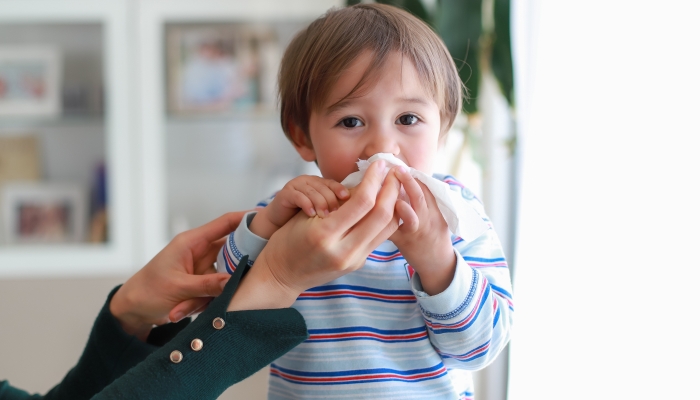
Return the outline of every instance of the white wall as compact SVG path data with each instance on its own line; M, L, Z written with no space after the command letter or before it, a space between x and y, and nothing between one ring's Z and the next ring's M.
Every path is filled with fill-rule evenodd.
M514 289L516 318L511 350L509 399L676 399L697 397L698 343L696 294L700 263L696 253L700 220L699 109L700 79L698 3L679 0L663 2L592 0L540 1L516 3L516 30L521 158L521 184Z

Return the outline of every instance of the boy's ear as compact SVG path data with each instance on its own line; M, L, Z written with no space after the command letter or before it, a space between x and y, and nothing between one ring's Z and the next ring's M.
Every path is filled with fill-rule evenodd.
M292 143L296 150L303 159L308 162L316 161L315 150L314 152L313 146L310 139L303 131L299 126L290 122L288 131L291 139Z

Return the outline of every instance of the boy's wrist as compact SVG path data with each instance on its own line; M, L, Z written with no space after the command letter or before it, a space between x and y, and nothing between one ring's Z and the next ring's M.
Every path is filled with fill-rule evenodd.
M410 262L409 257L405 258L420 277L424 292L431 296L439 294L446 290L450 285L454 277L457 261L455 252L450 242L450 246L428 258L423 257L414 264ZM429 254L425 252L421 255Z
M248 228L252 233L264 239L268 239L280 228L272 223L268 217L268 208L265 208L256 213L249 225Z

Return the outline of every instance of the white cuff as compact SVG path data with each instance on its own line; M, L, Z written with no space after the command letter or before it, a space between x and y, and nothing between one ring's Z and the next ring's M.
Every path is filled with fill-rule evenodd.
M254 261L262 251L268 241L256 235L250 231L249 224L258 211L252 211L245 214L239 227L232 233L227 236L226 242L219 253L217 258L216 267L218 272L233 273L234 267L244 255L249 255L248 265L252 266ZM231 260L231 264L227 263L227 259Z
M236 254L236 258L239 259L245 255L249 255L249 262L252 263L259 255L268 242L267 239L262 238L250 231L249 226L257 212L258 211L252 211L245 214L242 222L243 222L233 234L233 243L240 253L240 255Z
M471 297L470 294L476 291L476 287L478 284L478 272L472 269L464 260L461 254L455 250L457 261L453 279L447 289L440 293L432 296L424 292L419 275L415 272L411 280L411 288L417 299L423 313L426 317L439 320L444 320L453 318L464 311Z

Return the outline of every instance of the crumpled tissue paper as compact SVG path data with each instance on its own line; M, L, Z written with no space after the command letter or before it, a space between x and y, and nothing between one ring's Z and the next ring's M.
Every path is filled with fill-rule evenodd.
M358 160L357 164L359 171L350 174L340 183L349 188L357 186L361 181L370 164L380 159L386 160L387 166L384 172L384 177L393 166L402 166L408 170L411 176L423 183L431 192L435 198L439 209L453 234L462 238L468 243L482 235L489 228L477 211L464 200L459 192L452 190L449 185L423 172L407 166L404 162L389 153L378 153L365 160Z

